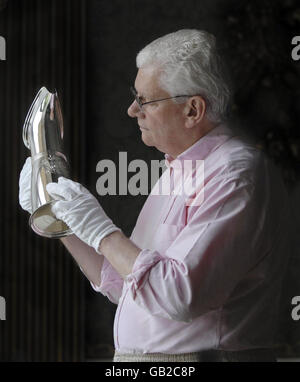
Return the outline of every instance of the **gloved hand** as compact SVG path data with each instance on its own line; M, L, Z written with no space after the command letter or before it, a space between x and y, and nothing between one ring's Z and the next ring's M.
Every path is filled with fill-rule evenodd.
M53 198L57 200L52 207L52 211L58 219L63 220L79 238L98 252L99 244L104 237L115 231L120 231L108 217L100 205L97 199L84 187L82 185L64 177L60 177L57 183L49 183L46 187L48 192Z
M26 160L20 173L19 182L19 203L22 208L31 214L32 213L31 198L31 174L32 170L31 157L28 157Z

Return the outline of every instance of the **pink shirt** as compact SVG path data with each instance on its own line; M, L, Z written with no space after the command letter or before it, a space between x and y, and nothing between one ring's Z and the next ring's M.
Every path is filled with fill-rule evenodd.
M247 141L237 136L224 125L220 125L178 156L176 162L166 154L167 168L160 180L169 183L175 173L173 163L189 161L204 161L204 172L199 168L198 176L205 175L189 204L185 196L171 188L171 195L157 195L157 184L148 197L141 211L130 239L142 250L136 260L132 272L124 282L105 258L101 274L102 279L100 287L92 286L118 305L114 323L115 350L126 353L147 353L158 352L174 354L213 349L236 350L271 347L274 342L282 278L288 260L287 231L289 208L284 188L274 168L262 153ZM179 180L177 175L175 182L175 189Z

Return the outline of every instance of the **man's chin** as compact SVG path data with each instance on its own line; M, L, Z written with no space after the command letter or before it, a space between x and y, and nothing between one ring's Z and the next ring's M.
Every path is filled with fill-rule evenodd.
M142 133L142 137L141 137L144 144L149 147L154 147L159 151L165 154L167 152L165 151L160 147L156 145L155 145L153 141L147 137L143 136L143 135Z
M144 144L150 147L155 145L153 143L153 142L150 137L145 134L143 134L144 131L142 130L141 138Z
M154 146L153 143L150 142L150 140L144 139L142 136L142 140L145 145L150 147Z

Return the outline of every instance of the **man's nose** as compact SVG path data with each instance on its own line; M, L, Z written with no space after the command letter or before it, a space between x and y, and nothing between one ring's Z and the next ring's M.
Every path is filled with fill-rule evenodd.
M137 104L136 100L134 100L129 107L127 111L128 115L133 118L137 117L137 114L141 111L138 104Z

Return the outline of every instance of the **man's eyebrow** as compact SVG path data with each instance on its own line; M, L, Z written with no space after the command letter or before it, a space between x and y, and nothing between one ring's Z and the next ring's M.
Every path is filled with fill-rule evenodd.
M145 99L146 97L142 94L144 93L139 93L135 87L134 88L134 89L136 93L140 99Z
M135 86L133 86L133 87L136 92L136 93L138 96L142 101L151 100L157 98L159 98L153 93L148 93L146 96L145 93L141 92L141 93L138 92ZM147 89L146 90L147 92Z

